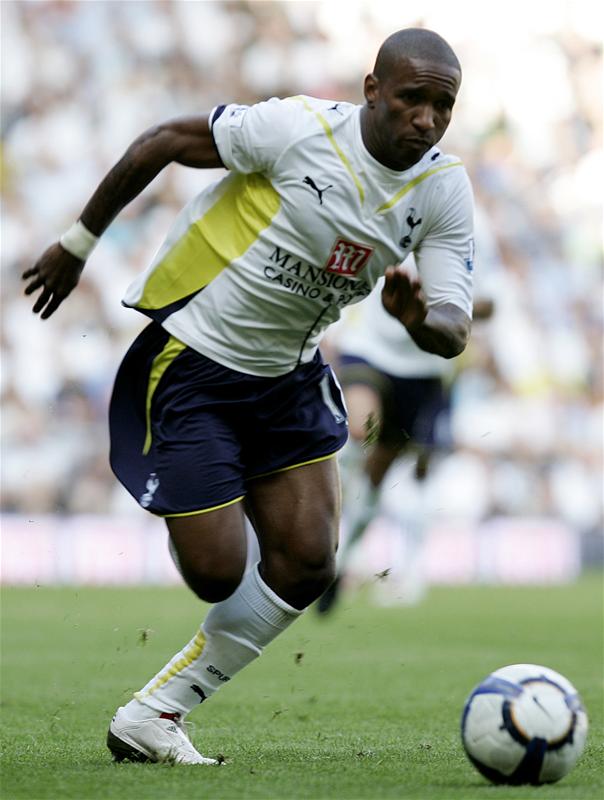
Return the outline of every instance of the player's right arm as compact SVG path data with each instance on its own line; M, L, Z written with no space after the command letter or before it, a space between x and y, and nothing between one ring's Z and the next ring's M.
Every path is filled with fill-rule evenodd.
M224 166L214 141L208 114L171 120L147 130L130 145L124 155L103 179L86 205L79 219L91 241L100 236L123 208L143 191L148 184L171 162L195 168L218 168ZM33 267L25 271L22 276L28 283L25 289L27 295L42 289L32 309L44 319L50 317L78 283L86 257L78 257L58 242L47 249Z

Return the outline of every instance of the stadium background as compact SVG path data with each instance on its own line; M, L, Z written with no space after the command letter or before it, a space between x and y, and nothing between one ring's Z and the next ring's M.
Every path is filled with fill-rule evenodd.
M563 582L602 559L601 189L602 185L601 45L602 13L598 3L550 1L545 14L541 3L457 4L425 0L418 12L391 2L93 2L2 2L3 111L2 116L2 467L3 580L6 584L171 582L178 579L166 553L163 524L142 512L113 479L107 463L107 404L116 365L145 319L119 305L125 287L150 261L177 210L217 173L169 167L111 226L89 263L80 286L51 321L43 323L31 313L31 300L23 297L20 274L76 218L96 183L140 131L166 117L208 110L218 102L251 102L268 96L301 93L361 102L362 81L384 36L401 27L420 24L438 30L456 48L464 68L462 91L444 146L464 159L472 178L481 215L499 255L500 266L491 277L497 308L494 319L476 329L454 389L455 450L429 479L432 514L426 552L427 569L432 582ZM392 530L377 525L356 568L370 571L391 566L397 546Z

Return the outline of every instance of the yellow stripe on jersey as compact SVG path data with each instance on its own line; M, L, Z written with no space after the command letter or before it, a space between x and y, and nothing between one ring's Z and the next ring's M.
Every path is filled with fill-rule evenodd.
M173 664L169 665L158 677L156 681L148 690L134 693L134 697L140 700L145 696L150 695L165 684L171 678L175 676L196 660L201 654L207 640L200 629L195 637L183 652L182 657Z
M269 226L280 207L280 196L267 178L257 173L249 174L235 174L223 196L198 220L193 223L154 270L147 281L141 299L135 306L140 309L155 309L162 308L200 290L214 279L234 260L242 256L258 238L260 233Z
M151 405L153 396L159 382L165 371L174 360L187 346L177 339L171 336L162 350L153 360L150 372L147 389L145 409L146 423L146 435L143 450L143 455L147 455L150 449L152 441L151 420Z
M388 201L376 209L376 213L382 213L388 210L398 203L401 198L417 185L425 180L434 174L446 169L454 167L463 166L462 162L455 162L430 169L413 179L408 183Z
M349 160L338 144L336 140L332 129L325 117L319 112L314 110L310 104L302 97L298 96L293 99L299 100L310 113L313 113L323 128L332 146L352 178L358 191L360 199L361 205L364 205L365 194L363 186L359 178L356 174Z

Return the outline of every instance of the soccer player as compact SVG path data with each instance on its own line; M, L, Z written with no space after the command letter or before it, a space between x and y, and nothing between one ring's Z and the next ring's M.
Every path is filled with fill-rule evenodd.
M380 48L373 72L365 78L363 106L302 96L244 106L222 104L208 114L165 122L141 134L101 182L76 222L24 275L27 294L41 290L32 310L47 319L77 284L90 250L120 210L172 162L198 168L227 167L229 174L203 191L182 210L149 269L129 287L123 302L153 320L129 349L118 372L110 407L111 465L118 478L145 509L166 519L170 543L187 584L200 599L214 604L190 642L113 716L107 742L115 758L197 764L214 762L198 753L184 732L183 718L255 658L333 582L340 498L336 453L347 439L346 413L333 375L318 353L318 340L343 307L367 296L380 276L386 275L381 301L421 348L451 358L465 349L471 326L472 191L462 163L435 147L449 125L462 73L454 51L436 32L410 28L391 35ZM261 549L260 562L245 574L245 513L255 526ZM412 249L417 254L418 278L397 266ZM410 206L417 210L412 230L407 223Z
M410 604L418 602L423 594L423 576L417 560L421 545L426 516L423 506L423 492L431 461L435 453L450 446L448 423L450 408L450 385L454 378L455 363L418 347L404 327L385 311L377 292L373 292L364 302L355 307L330 331L329 342L337 362L336 373L342 384L349 421L349 440L340 453L340 465L343 490L343 515L347 523L347 535L338 549L336 579L319 600L317 610L323 614L330 612L337 601L352 553L378 510L384 478L395 460L405 453L414 456L415 498L407 496L390 505L398 526L406 535L405 581L400 598ZM473 319L487 319L492 315L494 303L485 286L473 304ZM416 268L412 255L405 264L412 269Z

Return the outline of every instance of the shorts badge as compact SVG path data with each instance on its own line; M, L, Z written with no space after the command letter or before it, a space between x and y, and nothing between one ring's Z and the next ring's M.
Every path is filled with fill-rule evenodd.
M151 504L154 495L160 483L159 479L157 477L156 473L152 472L146 482L146 491L142 495L139 502L143 508L147 508Z

